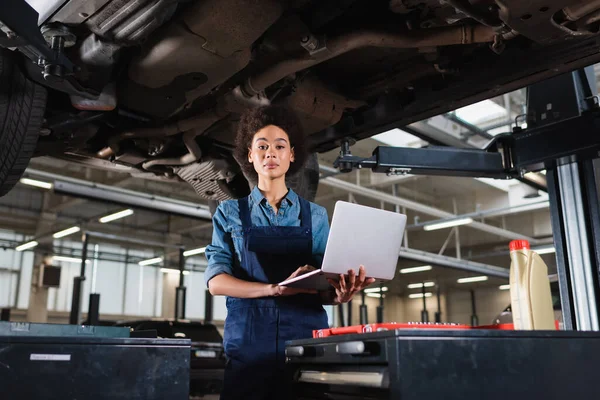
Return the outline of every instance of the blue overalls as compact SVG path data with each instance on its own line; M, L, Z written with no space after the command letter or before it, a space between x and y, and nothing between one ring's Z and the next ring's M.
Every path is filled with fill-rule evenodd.
M225 352L228 359L225 374L224 388L220 400L247 399L287 399L292 397L288 390L290 378L285 371L285 341L312 337L312 330L328 328L328 318L318 295L308 294L248 299L228 297L226 301L228 312L225 324L224 339ZM247 197L238 200L244 241L240 268L234 268L234 274L238 279L275 284L284 280L298 268L306 264L313 265L312 252L312 220L309 202L299 197L301 225L297 227L283 226L252 226L249 206Z

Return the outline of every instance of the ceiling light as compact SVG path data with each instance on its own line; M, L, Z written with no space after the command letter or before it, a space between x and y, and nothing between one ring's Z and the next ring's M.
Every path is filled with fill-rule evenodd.
M175 269L165 268L161 268L160 271L164 273L168 273L179 274L180 271ZM189 271L183 271L183 275L189 275Z
M52 257L53 261L58 261L76 263L81 264L82 260L83 259L78 258L62 256L54 256ZM89 263L89 261L90 260L86 259L86 263Z
M547 247L539 248L535 249L531 249L534 251L538 254L540 255L545 254L555 253L555 251L556 251L554 246L551 246Z
M99 222L104 223L110 222L115 220L129 216L133 214L134 213L132 209L128 209L109 215L105 216L99 219Z
M200 247L202 248L198 248L186 251L183 252L183 256L185 256L186 257L204 253L206 249L206 247Z
M37 241L31 241L20 245L15 248L16 251L22 251L35 247L39 244Z
M460 278L456 281L459 283L470 283L474 282L487 281L489 277L485 276L476 276L474 277Z
M414 267L402 269L400 271L401 274L413 273L431 270L432 268L432 266L426 265L427 266Z
M364 292L367 293L378 293L381 291L385 292L388 291L388 287L383 287L381 288L378 287L374 288L370 288L364 289Z
M160 263L164 260L163 259L162 257L157 257L155 258L149 259L141 261L138 264L141 266L153 265L154 264Z
M508 284L504 284L506 285L500 285L499 288L501 290L508 290L510 289L510 285Z
M407 287L410 289L422 288L423 286L426 287L432 287L436 284L433 282L425 282L423 283L417 283L409 284Z
M440 222L429 224L424 226L424 230L429 231L447 228L452 227L469 224L473 222L473 218L459 218L461 219L457 219Z
M26 185L37 187L45 189L51 189L53 185L51 183L37 180L28 178L23 178L19 180L21 181L20 182Z
M80 228L76 226L54 233L53 236L55 238L61 238L72 234L80 231Z
M381 298L383 296L384 299L385 297L386 296L378 293L367 293L366 296L371 297L377 298Z
M415 299L418 298L423 298L423 296L427 298L428 297L432 297L432 293L430 292L428 292L424 294L422 293L414 293L409 295L409 298Z

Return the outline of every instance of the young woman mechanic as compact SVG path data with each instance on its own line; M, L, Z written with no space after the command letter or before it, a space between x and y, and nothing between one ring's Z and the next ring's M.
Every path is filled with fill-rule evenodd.
M210 293L214 295L225 295L228 313L225 324L224 339L225 352L228 360L221 399L286 399L291 397L287 389L285 372L285 341L312 337L312 330L328 328L328 319L322 304L337 304L348 302L356 292L373 283L373 279L367 279L362 265L357 272L351 269L337 281L331 281L331 291L321 292L277 286L278 282L320 267L329 231L328 218L325 209L300 197L286 186L285 177L301 170L306 156L300 124L292 112L285 108L268 106L254 109L241 117L236 142L236 159L245 161L242 165L246 173L258 174L258 184L246 198L221 202L213 217L213 240L206 250L208 262L205 277Z

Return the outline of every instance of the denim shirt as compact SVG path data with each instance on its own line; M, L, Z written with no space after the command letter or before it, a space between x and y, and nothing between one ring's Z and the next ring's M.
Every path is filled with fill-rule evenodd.
M219 204L213 217L213 230L212 243L206 247L205 253L208 263L204 275L206 286L214 276L224 273L232 275L234 266L233 257L236 257L241 264L241 254L243 247L242 227L237 200L228 200ZM300 226L300 206L298 196L291 188L284 198L276 215L273 209L256 186L250 194L248 202L253 226ZM320 268L323 258L329 231L329 222L326 208L310 202L311 209L313 241L312 250L315 261L319 265L312 265L316 268Z

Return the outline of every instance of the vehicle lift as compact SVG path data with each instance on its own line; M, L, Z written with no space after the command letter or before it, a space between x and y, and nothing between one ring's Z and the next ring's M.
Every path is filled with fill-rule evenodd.
M463 329L435 326L430 329L405 329L392 324L384 329L376 327L387 324L364 325L360 334L352 327L339 329L349 333L291 341L286 346L287 364L294 376L294 384L303 399L348 399L357 398L418 400L478 398L492 400L546 398L594 398L597 390L592 374L600 351L599 315L600 217L599 189L600 179L600 113L592 70L590 66L528 87L527 129L515 128L511 134L497 136L484 150L469 150L445 147L411 148L377 147L370 158L354 157L350 151L350 140L342 141L340 154L333 164L343 173L357 168L369 168L378 173L439 175L504 179L522 178L526 172L545 170L549 197L564 328L556 331L532 331L489 329Z
M515 127L513 132L497 136L483 149L466 149L436 146L422 148L376 147L369 159L351 155L351 138L341 141L341 151L333 165L341 172L349 172L355 169L368 168L377 173L434 175L504 179L523 178L527 172L546 170L546 184L550 199L552 223L556 252L561 300L565 330L600 330L598 298L600 291L598 280L600 269L600 208L598 192L600 175L600 110L593 67L588 67L529 86L527 95L528 111L526 116L527 128Z

